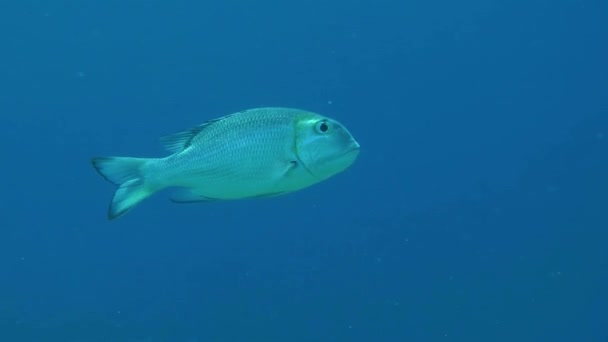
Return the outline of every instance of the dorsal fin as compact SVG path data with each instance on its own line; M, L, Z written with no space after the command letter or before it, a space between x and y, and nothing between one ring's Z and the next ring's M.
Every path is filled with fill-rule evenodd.
M161 142L168 151L172 153L180 152L189 146L192 140L206 125L202 124L191 128L187 130L161 137L160 140Z
M189 147L194 137L198 135L202 131L209 126L213 124L226 118L231 115L226 116L210 120L186 130L165 136L160 138L160 141L169 152L174 153L182 151L188 147Z

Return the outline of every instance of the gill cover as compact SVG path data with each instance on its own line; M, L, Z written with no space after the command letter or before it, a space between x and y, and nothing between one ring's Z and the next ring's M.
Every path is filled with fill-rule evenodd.
M325 179L343 171L349 167L356 159L358 155L359 145L345 127L335 120L314 114L307 114L299 117L296 124L296 153L304 167L315 177L320 180Z

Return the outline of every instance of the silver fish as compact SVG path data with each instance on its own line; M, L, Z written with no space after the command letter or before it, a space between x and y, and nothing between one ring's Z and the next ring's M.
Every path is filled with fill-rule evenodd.
M269 197L290 193L313 185L343 171L352 165L359 155L360 146L347 129L337 121L313 112L289 108L270 107L250 109L211 120L185 131L160 138L171 154L162 158L104 157L92 158L92 165L107 180L118 186L109 207L108 218L114 219L126 213L142 201L162 189L173 187L180 189L171 199L175 202L182 203Z

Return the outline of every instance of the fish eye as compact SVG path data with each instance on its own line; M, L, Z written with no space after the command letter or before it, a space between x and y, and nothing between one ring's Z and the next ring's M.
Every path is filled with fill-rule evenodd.
M319 121L316 125L316 127L315 128L318 133L326 133L329 131L330 127L326 121Z

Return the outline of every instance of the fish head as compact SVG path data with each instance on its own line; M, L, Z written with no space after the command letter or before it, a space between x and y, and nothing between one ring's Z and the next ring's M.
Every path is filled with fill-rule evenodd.
M296 141L295 143L296 153L300 161L307 170L315 177L321 180L332 176L343 171L352 165L358 157L360 147L358 143L352 135L342 124L335 120L319 115L312 114L302 116L297 120L296 129Z

